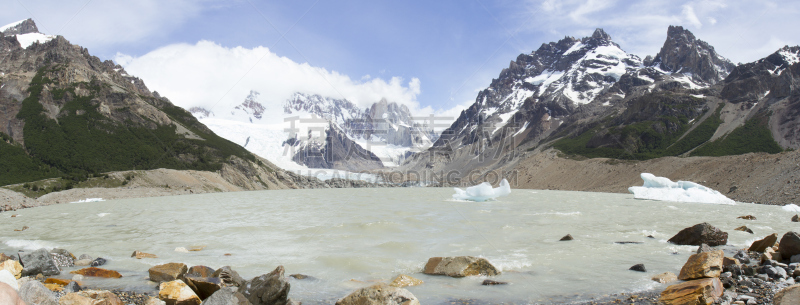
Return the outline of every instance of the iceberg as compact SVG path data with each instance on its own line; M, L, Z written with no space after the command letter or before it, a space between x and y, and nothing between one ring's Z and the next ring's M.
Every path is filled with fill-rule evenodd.
M474 186L468 187L464 190L458 188L454 188L455 192L456 192L452 197L457 200L466 200L470 201L481 202L489 200L493 200L498 197L509 195L511 191L510 185L506 179L503 179L500 183L499 187L493 189L490 183L486 182Z
M87 199L77 200L79 201L69 202L72 203L86 203L95 202L99 202L106 201L101 198L85 198Z
M789 212L796 212L794 213L800 212L800 206L799 206L795 204L790 204L783 206L782 209Z
M678 202L688 202L735 205L735 201L728 198L717 191L696 183L687 181L680 181L674 182L667 178L663 177L657 177L649 173L642 173L641 176L644 182L643 187L636 186L628 188L628 191L633 194L635 199L643 199Z

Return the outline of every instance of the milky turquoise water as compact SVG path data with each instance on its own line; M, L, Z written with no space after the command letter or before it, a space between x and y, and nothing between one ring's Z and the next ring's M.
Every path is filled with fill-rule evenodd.
M665 241L683 228L702 222L708 222L728 232L730 247L744 247L756 239L775 232L782 234L798 225L789 221L793 214L778 207L740 203L734 206L635 200L628 194L614 194L514 189L512 194L497 201L480 203L451 201L451 188L397 188L393 189L337 189L262 191L119 200L88 203L75 203L27 209L0 214L0 251L10 254L20 249L29 251L41 247L65 248L78 255L102 256L110 261L105 267L119 271L125 276L118 280L86 280L87 284L110 288L151 289L156 285L147 281L147 269L154 265L172 262L218 267L230 265L247 279L269 272L281 264L288 274L300 273L311 276L316 280L290 280L293 285L289 296L306 304L330 303L356 289L380 281L388 282L401 273L426 281L420 286L407 288L425 304L443 304L455 299L477 299L489 302L531 303L584 298L610 293L664 288L649 279L654 275L668 271L676 273L696 247L671 245ZM486 257L504 272L492 279L511 283L504 286L480 286L485 277L454 278L423 275L421 271L429 257L467 255ZM156 254L160 258L139 260L129 257L134 250ZM206 246L201 252L175 252L176 247ZM647 273L628 271L629 266L645 263ZM755 234L732 230L746 224ZM747 214L755 215L758 220L750 221L735 218ZM558 240L569 233L576 239L565 243ZM642 244L617 244L616 241L634 241ZM30 229L15 232L25 225Z

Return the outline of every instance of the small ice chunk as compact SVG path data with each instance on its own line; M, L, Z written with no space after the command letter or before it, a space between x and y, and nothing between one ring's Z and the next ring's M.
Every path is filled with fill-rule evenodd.
M800 211L800 206L799 206L795 204L789 204L782 207L782 209L786 211L791 212L799 213Z
M454 188L456 194L453 195L453 199L460 200L466 200L480 202L497 199L497 197L509 195L511 192L510 186L507 180L503 179L500 183L499 187L493 189L490 183L484 182L478 185L469 187L464 190L458 188Z
M77 201L71 202L69 203L82 203L95 202L99 202L106 201L102 198L88 198Z
M696 183L687 181L680 181L674 182L667 178L663 177L657 177L649 173L642 173L641 177L645 183L641 187L635 186L628 189L630 193L634 194L634 198L639 199L643 199L678 202L687 202L721 204L735 205L734 201L728 198L717 191Z

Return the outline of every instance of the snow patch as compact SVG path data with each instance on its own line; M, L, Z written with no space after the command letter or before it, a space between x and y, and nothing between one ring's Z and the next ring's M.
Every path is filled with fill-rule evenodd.
M469 187L464 190L458 188L454 188L456 193L451 197L456 200L463 200L479 202L483 202L489 200L493 200L501 196L508 196L511 192L510 185L506 179L503 179L500 183L499 187L493 189L490 183L484 182L478 185Z
M634 198L639 199L646 199L664 201L705 203L718 204L735 205L734 201L728 198L717 191L696 183L687 181L680 181L674 182L667 178L663 177L657 177L649 173L642 173L641 177L645 183L640 187L635 186L628 189L630 193L634 194Z
M55 38L55 35L47 35L39 33L31 33L25 34L15 35L23 49L27 48L36 42L41 43L45 43Z
M577 51L581 49L583 46L582 42L578 41L571 47L563 53L563 55L567 55Z

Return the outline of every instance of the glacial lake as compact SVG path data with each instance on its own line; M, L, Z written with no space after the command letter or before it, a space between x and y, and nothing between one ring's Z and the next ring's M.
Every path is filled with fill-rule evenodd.
M7 253L57 247L110 260L104 267L122 272L124 278L111 280L85 278L86 285L149 291L156 285L146 280L148 267L173 261L216 268L229 265L248 280L283 265L287 275L299 273L315 278L303 280L291 279L290 297L306 304L331 304L356 289L379 282L388 282L401 273L424 280L423 286L407 287L424 304L447 304L456 300L478 300L490 303L540 303L574 301L619 292L632 292L665 287L650 280L652 276L668 271L676 273L696 247L671 245L665 241L683 228L705 221L729 233L729 249L742 248L772 232L784 233L798 226L789 220L794 214L779 207L741 203L733 206L636 200L629 194L622 194L514 189L509 196L483 203L452 201L453 188L398 188L390 189L331 189L240 192L64 204L0 213L0 251ZM420 272L430 256L484 256L503 271L491 279L510 283L502 286L481 286L484 277L454 278L424 275ZM134 250L157 254L156 259L137 259L129 257ZM206 246L202 251L184 253L175 251L177 247ZM644 273L627 270L640 262L647 267ZM752 229L755 234L733 230L743 224ZM68 272L79 268L66 268L59 277L72 278ZM736 219L747 214L757 216L757 220ZM576 238L571 241L558 241L567 233ZM621 241L641 242L637 244L616 244ZM18 232L24 225L30 229Z

